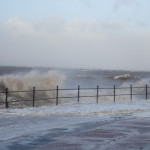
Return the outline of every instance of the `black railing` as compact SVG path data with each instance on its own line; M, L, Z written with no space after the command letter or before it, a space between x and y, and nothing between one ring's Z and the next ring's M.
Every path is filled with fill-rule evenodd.
M148 90L150 87L147 85L146 85L142 87L135 87L131 85L128 87L116 87L115 85L112 87L110 87L100 88L98 84L96 88L82 88L79 86L76 88L72 88L68 89L64 88L59 88L57 85L56 89L50 89L40 90L35 88L34 86L32 90L24 91L9 91L9 89L7 88L3 91L0 92L0 95L4 95L0 97L0 105L4 105L5 108L8 108L11 103L24 102L28 102L32 103L29 105L34 107L38 101L46 101L50 100L54 102L53 103L55 102L55 105L58 105L60 99L77 99L78 104L79 103L81 98L95 98L97 104L99 102L100 98L102 99L105 97L112 97L114 104L116 101L116 97L123 96L128 96L128 97L131 101L133 98L133 96L145 96L141 99L148 99L149 92ZM19 93L29 93L30 97L30 99L23 99L23 97L19 96ZM45 96L42 96L42 97L38 95L38 92L49 92L49 94L45 94ZM118 92L118 90L123 90L123 91L127 90L127 93ZM15 94L13 100L9 98ZM82 94L83 91L87 91L87 93L86 94ZM64 94L64 91L67 91L67 94ZM105 90L105 94L101 91L104 90ZM112 92L108 93L107 92L108 90ZM71 96L69 91L72 91ZM90 91L92 91L92 92L89 96ZM15 100L15 96L19 98L16 98ZM138 90L141 89L141 91ZM49 95L50 93L50 97Z

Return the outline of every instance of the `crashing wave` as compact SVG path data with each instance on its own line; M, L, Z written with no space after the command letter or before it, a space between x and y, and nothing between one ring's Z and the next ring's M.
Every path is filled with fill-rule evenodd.
M122 75L114 76L113 79L124 79L133 78L133 76L132 78L130 74L124 74Z
M13 75L14 74L8 75L0 76L0 106L3 105L4 105L6 95L5 97L5 94L1 92L3 92L8 88L9 93L8 97L8 101L11 103L11 107L14 103L14 105L18 106L22 105L31 106L31 101L33 97L33 87L37 88L36 89L35 99L42 99L46 97L51 98L55 97L56 94L54 90L44 90L47 89L56 89L56 86L59 85L59 86L64 84L63 83L65 79L64 75L63 75L58 72L53 71L49 71L46 73L39 73L35 71L33 71L23 75L19 74ZM36 106L40 106L49 104L50 103L54 103L52 102L56 100L48 99L46 101L42 100L37 100L36 102ZM16 92L18 91L25 91L23 92Z

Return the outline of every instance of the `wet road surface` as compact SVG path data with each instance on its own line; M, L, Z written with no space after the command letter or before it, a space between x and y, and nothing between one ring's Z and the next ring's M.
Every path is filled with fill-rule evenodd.
M35 133L30 135L23 136L12 139L0 141L0 150L118 150L150 150L150 118L136 117L123 117L119 116L114 116L113 119L107 120L102 120L104 121L99 120L91 122L79 123L71 125L65 128L59 128L55 127L55 128L42 132Z

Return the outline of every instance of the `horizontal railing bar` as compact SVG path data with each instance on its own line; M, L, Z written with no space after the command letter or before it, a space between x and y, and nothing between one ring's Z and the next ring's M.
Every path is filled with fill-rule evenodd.
M99 97L108 96L115 96L113 95L99 95Z
M145 93L139 94L132 93L134 94L131 95L145 95ZM150 95L150 94L147 93L147 96Z
M80 90L94 90L98 88L96 88L80 88Z
M119 88L116 87L115 89L130 89L130 87L117 87Z
M63 98L61 99L66 98L79 98L76 96L72 97L57 97L59 98Z
M88 98L93 97L97 97L95 96L80 96L80 98L87 98L90 97Z
M21 91L7 91L10 93L23 92L32 92L33 90L28 90L24 91L20 90ZM34 91L38 91L36 92L41 91L54 91L57 89L49 89L39 90L41 89L37 90L37 89ZM93 90L98 89L96 88L81 88L80 86L80 90ZM63 89L61 88L58 90L78 90L78 88L66 89L68 88L64 89L66 88ZM115 89L112 87L113 88L105 87L103 88L101 87L98 88L99 90L106 89ZM130 89L130 87L119 87L117 88L116 86L116 89ZM141 88L145 89L146 87L133 87L132 85L132 89ZM0 91L0 93L7 93L4 91ZM146 88L150 88L150 87L146 86L148 87Z
M51 89L39 90L41 89L37 90L36 88L35 92L38 91L36 92L41 91L55 91L57 89ZM33 91L33 90L32 89L32 91Z
M33 101L31 100L16 100L17 102L28 101ZM10 100L9 100L8 102L15 102Z
M35 104L36 102L36 101L40 101L41 100L46 101L47 100L51 100L52 98L39 98L41 99L35 99ZM55 99L57 98L53 98L54 99Z
M58 90L71 90L69 91L74 90L78 90L78 88L74 88L70 89L72 88L68 89L61 89L61 88ZM56 89L55 88L55 90L56 90Z
M144 88L145 90L146 87L133 87L131 87L136 89L137 88ZM147 87L147 88L148 88L149 87Z
M80 90L94 90L98 88L96 88L80 88ZM74 88L76 89L58 89L61 90L78 90L78 88Z
M101 89L99 90L104 89L110 89L110 90L115 88L111 88L107 87L103 88L99 87L98 89Z
M8 93L12 93L23 92L32 92L34 90L29 90L27 91L8 91ZM5 93L5 92L4 91L4 93Z
M127 95L128 96L131 95L131 94L116 94L115 96L123 96L123 95ZM133 94L132 94L133 95Z

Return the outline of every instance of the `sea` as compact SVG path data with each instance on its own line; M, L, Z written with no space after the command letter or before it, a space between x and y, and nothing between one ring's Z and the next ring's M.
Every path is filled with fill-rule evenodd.
M94 88L93 93L90 91L86 91L86 93L83 93L83 97L94 93L95 96L96 92L96 88L99 87L100 89L104 88L110 88L110 92L100 90L101 95L113 95L114 93L113 87L118 88L117 94L123 95L122 99L127 99L125 98L131 99L131 85L134 89L134 97L141 99L145 99L145 97L149 97L150 91L150 71L135 71L113 70L91 69L67 69L59 68L25 67L0 66L0 91L4 91L6 87L11 91L16 91L20 90L22 91L32 89L34 85L38 89L42 90L49 89L56 89L57 85L61 89L77 89L80 85L80 89L89 88ZM40 93L38 98L44 97L52 97L52 96L56 97L56 93L49 95L49 92ZM77 93L70 92L72 91L67 91L63 96L77 96ZM30 95L23 95L18 96L18 95L14 98L13 94L13 100L19 97L21 100L23 96L23 98L28 99ZM0 96L1 101L5 101L5 95ZM101 98L104 100L109 100L105 97ZM129 88L124 90L124 87ZM32 92L30 96L32 99ZM119 88L123 90L119 91ZM123 96L127 95L128 97ZM110 98L113 100L113 97ZM121 99L120 96L118 99ZM142 95L142 97L139 96Z
M143 85L146 81L147 83L145 84L149 84L148 81L149 83L150 72L138 71L131 71L113 70L109 70L91 69L69 69L64 71L65 75L66 73L67 78L64 85L66 87L74 87L78 85L79 85L82 87L87 87L85 88L91 87L95 88L98 84L100 88L101 87L111 87L115 85L118 86L125 85L129 85L138 83L139 81L144 82Z
M84 88L93 88L97 86L98 85L101 87L110 87L115 85L117 86L126 85L124 84L129 85L133 84L134 85L140 81L142 82L143 80L143 84L147 84L148 85L150 81L150 71L133 71L115 70L111 70L91 69L70 69L54 68L30 67L20 67L4 66L0 66L0 76L8 76L14 75L12 76L18 75L22 76L34 71L35 71L37 75L41 74L41 75L51 71L52 72L58 72L56 73L65 78L62 86L62 87L69 88L76 87L79 85ZM58 85L59 87L59 82Z

